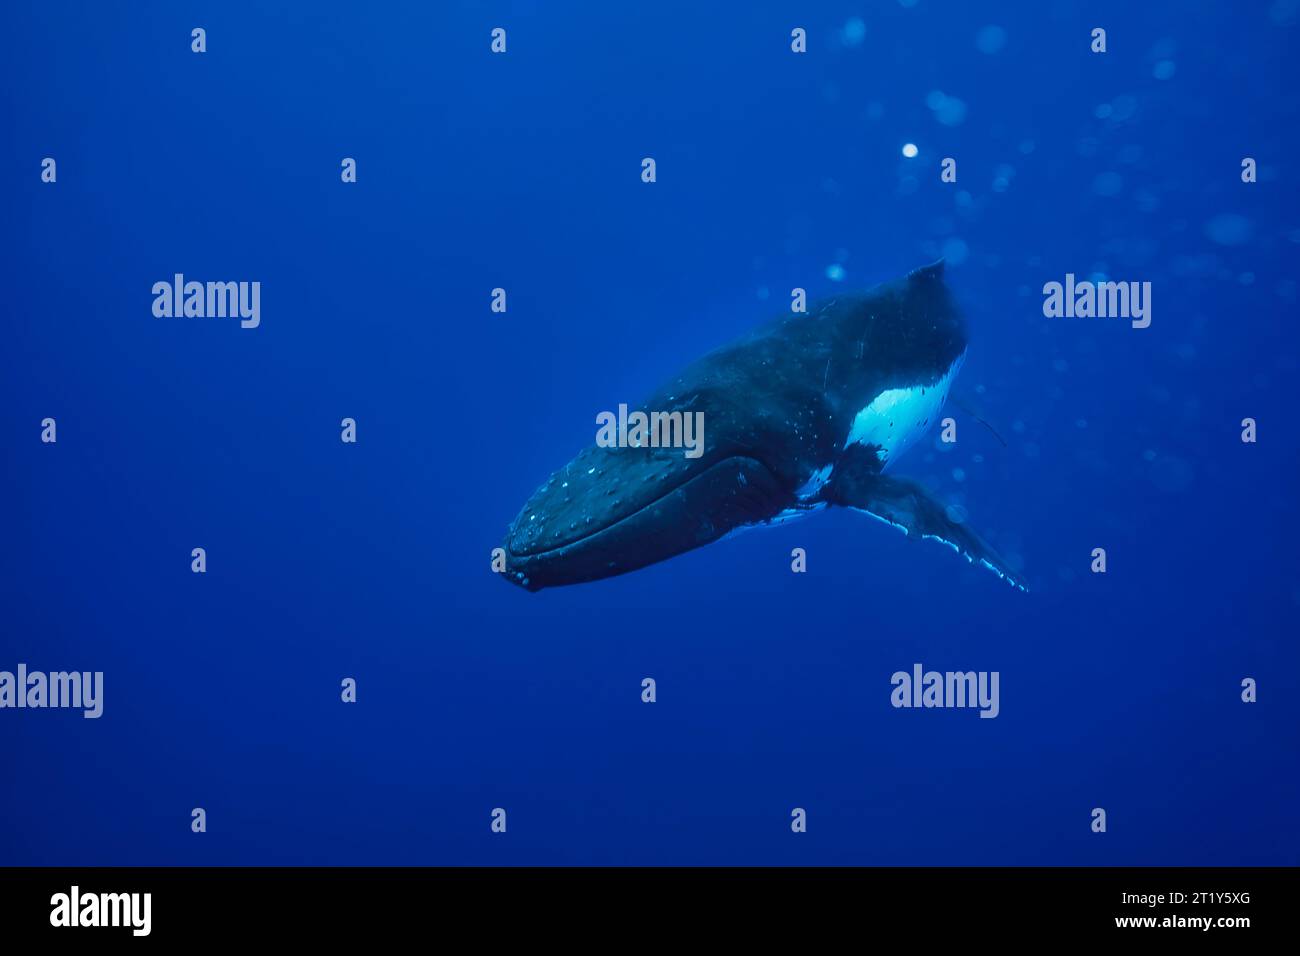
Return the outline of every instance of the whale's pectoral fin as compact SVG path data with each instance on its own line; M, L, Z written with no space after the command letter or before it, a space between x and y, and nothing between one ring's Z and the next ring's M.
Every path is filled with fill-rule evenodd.
M850 471L841 477L838 465L835 476L827 487L825 497L828 502L863 511L903 530L910 536L936 539L952 547L972 562L983 565L1020 590L1028 590L1021 576L989 545L965 524L952 520L943 504L935 500L924 488L913 482L880 474Z

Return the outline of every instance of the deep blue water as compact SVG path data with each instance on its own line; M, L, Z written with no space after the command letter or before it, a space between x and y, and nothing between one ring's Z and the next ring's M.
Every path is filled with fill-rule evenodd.
M1300 862L1297 642L1297 284L1295 3L877 3L615 4L131 4L50 3L6 9L0 34L0 206L6 295L0 369L0 669L103 671L105 713L0 709L0 862L10 864L453 863L1276 864ZM1027 595L946 551L847 511L741 535L625 577L531 595L496 579L488 558L528 493L592 439L594 413L640 399L689 360L787 309L793 286L818 298L892 279L942 255L973 336L957 392L1007 443L957 409L957 444L930 435L896 467L931 488L1025 570ZM914 665L1000 672L1000 715L890 707L890 674ZM1043 317L1041 287L1070 273L1152 283L1152 323ZM180 272L197 280L260 280L261 323L153 317L151 286ZM1089 30L1107 28L1107 53L1089 52ZM191 548L207 549L208 573L190 573ZM489 311L492 288L508 289L508 313ZM340 442L341 418L357 419L358 443ZM507 29L507 53L489 52L492 27ZM340 702L342 678L358 680L358 703ZM358 182L340 182L341 158L357 159ZM790 572L793 547L808 550L808 573ZM940 182L941 158L957 159L957 183ZM207 53L191 53L191 28L207 29ZM808 53L790 51L792 28L807 29ZM1258 182L1241 182L1242 157L1257 159ZM1242 418L1258 420L1258 442L1240 441ZM494 807L508 810L507 833L489 831ZM57 419L57 444L40 442L43 418ZM808 832L791 833L792 808L807 810ZM191 833L192 808L207 810L207 833ZM57 182L41 183L42 158L57 159ZM1094 547L1108 553L1106 574L1089 572ZM657 183L640 181L645 156L657 159ZM1258 702L1240 700L1243 678L1258 681ZM645 676L657 680L657 703L640 701ZM1091 832L1094 807L1107 810L1107 833Z

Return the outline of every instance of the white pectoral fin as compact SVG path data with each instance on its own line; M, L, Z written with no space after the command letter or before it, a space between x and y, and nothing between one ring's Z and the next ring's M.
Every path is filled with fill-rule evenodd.
M964 524L953 521L948 515L946 508L919 485L910 481L878 474L865 474L859 477L833 481L826 497L830 502L865 512L902 530L910 536L938 540L948 545L974 563L981 564L1021 591L1028 590L1023 578L982 538Z

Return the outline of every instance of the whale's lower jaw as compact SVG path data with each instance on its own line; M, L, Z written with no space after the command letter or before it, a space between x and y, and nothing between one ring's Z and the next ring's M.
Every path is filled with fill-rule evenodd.
M505 578L531 591L558 586L588 582L632 571L710 543L741 527L763 521L783 511L793 498L766 466L751 457L733 456L715 463L677 487L607 526L555 548L520 554L510 549L515 529L507 536Z

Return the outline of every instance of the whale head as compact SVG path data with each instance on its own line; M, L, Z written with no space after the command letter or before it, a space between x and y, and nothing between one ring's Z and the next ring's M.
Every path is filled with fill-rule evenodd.
M787 497L782 484L764 463L749 455L713 449L697 459L686 458L678 448L604 447L593 445L585 449L532 494L508 529L504 544L507 580L529 590L590 581L634 570L707 544L740 526L764 519Z

